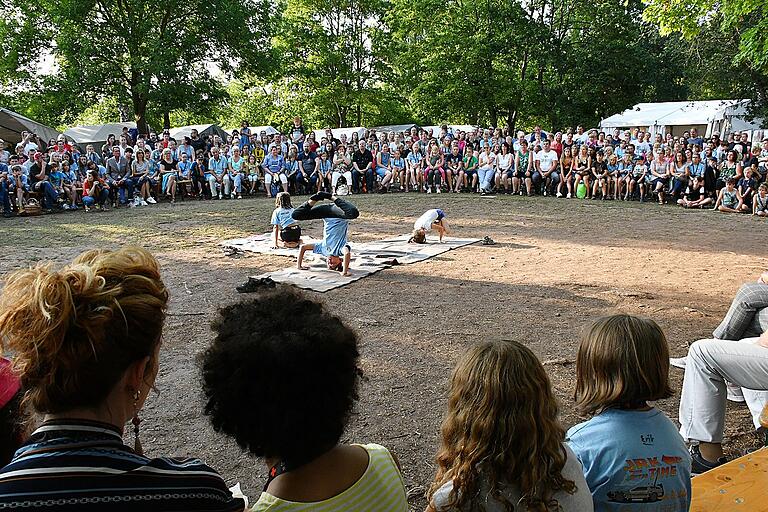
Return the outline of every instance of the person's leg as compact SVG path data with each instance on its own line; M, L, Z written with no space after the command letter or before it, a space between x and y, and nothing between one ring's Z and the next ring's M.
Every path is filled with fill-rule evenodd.
M83 200L83 205L87 208L91 208L95 203L95 199L92 197L87 195L83 197L82 202Z
M129 200L133 199L134 196L135 186L133 179L127 178L126 177L124 185L126 189L128 196Z
M341 198L336 198L333 204L328 203L318 204L312 200L308 200L295 209L292 215L293 218L300 221L318 219L329 218L354 219L359 216L359 210L351 203Z
M101 206L103 206L109 201L110 197L109 191L105 189L101 189L99 192L98 197L98 201Z
M237 195L240 196L242 195L242 175L238 173L234 178L233 182L234 184L234 189Z
M756 332L754 322L757 312L768 307L768 285L760 283L745 283L738 290L725 317L717 328L713 332L713 337L717 339L736 340L752 336L759 336L763 331Z
M331 189L335 191L338 180L341 175L341 173L337 170L336 170L332 172L331 179Z
M754 344L757 338L748 338L740 341L716 340L698 340L690 347L686 366L679 412L680 432L683 439L699 441L702 455L708 460L715 461L723 455L721 446L724 428L727 391L726 380L742 387L754 390L768 390L768 349Z
M42 195L45 204L44 207L50 209L56 207L58 203L58 195L56 191L51 183L43 180L41 187L43 193Z
M268 197L272 197L271 192L271 185L273 180L273 176L269 173L265 173L265 186L266 196Z
M230 196L231 190L232 181L230 176L229 174L225 174L222 178L222 182L225 196Z

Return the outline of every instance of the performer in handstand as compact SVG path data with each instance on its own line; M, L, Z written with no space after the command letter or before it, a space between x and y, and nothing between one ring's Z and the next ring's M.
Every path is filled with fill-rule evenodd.
M304 270L309 268L302 265L305 252L309 251L326 256L328 270L340 271L344 277L350 276L349 267L351 256L351 250L348 244L348 221L359 217L359 210L348 201L334 196L327 192L319 192L294 210L292 216L294 220L300 221L316 219L323 219L324 225L323 241L315 244L304 244L300 246L297 264L298 268ZM324 199L333 200L334 204L316 204Z
M440 209L430 209L423 214L414 224L414 229L408 243L417 243L422 244L426 243L426 234L433 229L437 230L439 237L439 242L442 243L444 235L448 233L448 223L444 211Z

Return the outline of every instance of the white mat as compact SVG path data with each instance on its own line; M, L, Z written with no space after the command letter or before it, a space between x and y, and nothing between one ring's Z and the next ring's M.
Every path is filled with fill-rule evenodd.
M225 251L236 252L249 252L263 254L269 254L285 256L297 257L298 253L298 248L280 248L272 249L273 239L273 232L268 233L260 234L245 238L227 240L220 243ZM316 243L320 241L308 236L302 235L302 241L307 244L312 243Z
M398 264L409 264L423 261L451 250L477 242L479 239L445 237L444 243L438 243L436 237L429 237L429 244L408 244L409 235L402 235L392 239L361 243L349 243L352 250L352 259L350 263L351 277L343 277L340 272L328 270L324 259L318 258L304 260L310 270L298 270L295 265L280 271L262 274L255 278L268 277L277 282L290 284L301 288L324 292L343 286L391 266L391 260L396 259ZM277 254L297 257L298 249L271 249L270 235L266 234L248 238L222 242L222 246L236 250L266 254ZM304 243L312 243L316 241L303 236ZM309 252L305 256L312 256Z

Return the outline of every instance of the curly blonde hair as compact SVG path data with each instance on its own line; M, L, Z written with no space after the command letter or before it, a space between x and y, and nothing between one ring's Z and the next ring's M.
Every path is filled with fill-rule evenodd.
M14 354L14 371L19 375L26 394L25 400L39 413L57 413L80 407L93 407L102 403L130 364L146 357L152 357L160 340L169 295L160 275L158 261L147 251L140 248L125 248L115 251L93 250L82 253L70 264L57 271L50 263L16 271L4 277L5 286L0 297L0 348Z
M575 483L561 476L567 457L563 443L565 431L557 420L558 406L543 366L528 348L514 340L481 342L470 348L460 360L453 373L450 386L448 408L441 430L442 443L436 458L438 472L428 494L430 499L439 488L449 480L453 480L453 489L449 496L450 507L465 510L477 509L476 498L483 478L490 485L490 495L512 511L518 504L522 510L535 511L558 510L558 503L551 495L560 489L571 494L576 491ZM517 504L510 503L502 494L502 483L517 484L522 497Z

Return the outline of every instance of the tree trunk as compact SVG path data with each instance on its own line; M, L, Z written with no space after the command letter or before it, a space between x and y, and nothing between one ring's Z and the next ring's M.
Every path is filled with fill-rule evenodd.
M138 132L140 134L149 135L149 128L147 123L146 114L147 101L141 95L133 94L132 99L134 112L134 116Z
M517 114L517 109L516 109L511 112L510 113L507 119L507 125L509 133L512 137L515 137L515 129Z
M171 128L170 123L170 115L168 111L163 112L163 129L166 130Z

